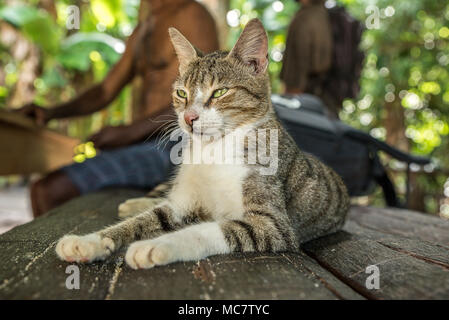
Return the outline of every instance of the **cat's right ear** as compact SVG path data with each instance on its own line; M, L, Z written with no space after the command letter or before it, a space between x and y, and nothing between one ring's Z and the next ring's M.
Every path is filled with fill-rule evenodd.
M168 31L173 45L179 60L179 69L180 73L184 72L188 64L196 58L198 57L197 53L195 49L191 43L175 28L171 27Z

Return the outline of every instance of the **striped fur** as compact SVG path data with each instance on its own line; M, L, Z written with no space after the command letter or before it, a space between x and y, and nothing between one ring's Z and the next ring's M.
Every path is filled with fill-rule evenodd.
M181 128L192 136L196 134L193 128L184 121L184 112L191 110L197 111L202 126L215 128L224 136L227 130L241 128L278 130L279 161L276 173L271 175L262 175L259 169L265 165L258 161L254 164L182 164L169 188L165 185L155 189L150 195L158 197L163 193L167 199L155 207L96 233L82 237L70 236L64 238L58 243L57 252L62 259L69 261L90 261L103 259L123 245L132 243L126 254L126 262L133 268L146 268L181 260L196 260L215 254L235 252L265 252L296 251L303 242L336 231L343 225L349 206L349 199L345 186L337 174L314 157L299 150L293 140L278 122L270 102L269 80L266 71L267 38L259 21L251 20L231 53L217 52L202 56L175 30L169 31L180 60L180 75L174 86L173 100ZM258 147L258 141L249 141L245 143L244 159L248 158L248 151ZM220 88L228 88L227 92L219 98L212 98L213 91ZM177 90L184 90L186 97L182 98L177 94Z

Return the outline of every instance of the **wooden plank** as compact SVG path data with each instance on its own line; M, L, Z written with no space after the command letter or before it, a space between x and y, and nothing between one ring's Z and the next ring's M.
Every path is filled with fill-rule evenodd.
M47 129L36 126L32 121L16 113L0 110L0 147L2 151L0 154L0 175L20 174L43 173L53 170L65 165L72 163L73 153L74 147L79 144L79 140L62 135Z
M433 216L408 210L389 208L384 208L380 210L372 207L357 207L351 207L347 223L343 229L347 232L371 239L391 249L408 254L422 260L441 265L449 269L449 247L445 246L449 232L449 221Z
M5 262L0 265L0 298L7 299L17 298L66 299L211 299L219 298L228 299L359 299L364 298L347 286L305 254L278 254L262 255L258 254L217 256L198 262L178 263L146 270L132 270L123 263L124 249L106 261L87 265L79 265L81 279L80 290L68 290L65 286L66 274L65 269L69 264L58 260L54 252L55 243L64 233L71 232L81 234L93 231L116 221L117 205L128 198L142 196L144 192L125 190L109 190L76 199L40 218L28 224L16 228L0 237L0 259Z
M364 211L359 208L352 209L345 231L303 245L307 254L238 254L223 256L215 256L199 262L177 263L148 270L131 270L123 261L124 249L106 261L87 265L80 265L81 290L68 290L65 286L67 263L58 260L54 252L56 241L64 234L70 232L81 234L91 232L116 221L117 205L126 199L144 195L143 191L122 189L104 191L76 199L40 218L0 236L0 258L3 262L0 266L0 298L85 299L300 299L358 299L362 298L383 299L449 299L449 259L447 247L435 242L444 240L442 233L447 226L444 222L411 213L413 217L404 217L404 227L394 226L392 221L401 221L403 213L375 209ZM380 270L380 290L369 290L364 286L368 275L364 272L368 265L377 265ZM429 238L428 232L438 230L438 237L431 238L434 242L414 238L408 233L404 234L408 227L417 232L421 238ZM359 220L368 225L360 225Z
M344 230L350 233L373 240L391 249L408 254L422 260L441 265L449 269L449 248L441 245L432 243L422 240L393 235L390 234L372 230L359 225L353 220L349 220L345 225Z
M18 113L11 111L6 110L4 109L0 109L0 122L15 125L24 128L31 129L35 129L38 127L37 126L33 120L24 116L23 116Z
M449 221L433 216L402 209L365 207L358 206L351 208L348 219L356 222L361 226L372 230L414 239L419 239L433 243L443 245L449 247Z
M422 260L403 252L389 248L371 239L342 231L335 234L312 241L303 246L306 252L315 259L325 268L330 271L341 280L366 297L372 299L449 299L449 269L441 265ZM380 273L380 289L367 289L366 284L367 277L366 268L372 265L378 266Z
M55 253L55 246L58 239L66 233L77 233L81 234L94 231L117 220L117 204L124 201L128 198L142 196L145 192L133 190L110 190L76 199L57 209L53 210L46 215L27 224L18 227L0 236L0 289L0 299L101 299L105 297L109 287L109 283L115 272L117 256L111 258L108 264L99 263L88 265L79 265L80 271L80 285L83 290L68 290L64 284L68 275L64 272L69 264L58 260Z
M321 267L314 261L304 254L285 253L280 255L270 254L237 254L221 256L216 256L197 262L177 263L148 270L131 271L125 266L120 277L110 298L127 299L362 299L363 297L358 294Z

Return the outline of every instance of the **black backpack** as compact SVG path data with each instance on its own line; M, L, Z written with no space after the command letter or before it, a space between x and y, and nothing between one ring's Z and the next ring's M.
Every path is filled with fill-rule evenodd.
M377 183L382 187L387 206L401 207L396 195L395 189L378 157L378 152L383 151L400 161L404 162L409 166L412 162L423 166L431 161L426 158L410 155L392 147L385 143L374 138L368 134L353 128L337 120L331 119L326 116L326 108L320 99L315 96L307 94L293 96L286 96L272 95L273 106L281 122L297 144L301 150L313 154L326 164L335 170L343 179L351 196L360 196L372 193Z
M359 80L363 66L364 54L359 48L363 31L363 25L349 14L343 7L336 6L327 10L328 12L333 38L333 49L332 64L331 68L327 74L323 87L335 100L338 105L341 105L344 99L357 97L360 90Z

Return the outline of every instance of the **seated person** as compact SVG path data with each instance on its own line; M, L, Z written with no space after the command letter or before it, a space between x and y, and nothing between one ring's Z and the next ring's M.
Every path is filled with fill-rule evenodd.
M301 3L301 7L294 17L289 26L281 73L280 77L285 87L285 94L295 94L308 93L320 97L329 109L331 117L338 118L339 105L335 99L324 89L324 81L331 68L332 63L333 47L332 30L327 10L324 5L324 0L296 0Z

